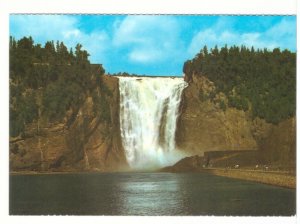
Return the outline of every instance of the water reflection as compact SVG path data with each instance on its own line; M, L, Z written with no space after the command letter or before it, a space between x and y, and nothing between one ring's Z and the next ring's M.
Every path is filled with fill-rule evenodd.
M140 178L130 181L125 181L120 183L118 191L117 190L116 195L120 201L119 202L120 207L119 213L129 215L163 215L167 214L172 215L179 215L183 214L182 208L183 200L182 196L179 190L179 181L176 175L164 174L155 174L155 181L150 181L154 179L151 174L145 173L147 174L139 174Z

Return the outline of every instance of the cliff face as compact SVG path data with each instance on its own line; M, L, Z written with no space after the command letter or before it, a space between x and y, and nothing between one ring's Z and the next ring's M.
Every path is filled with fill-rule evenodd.
M176 140L179 148L190 151L192 154L196 153L201 154L205 151L239 149L257 149L257 144L251 130L251 119L248 114L243 111L231 108L227 108L224 112L220 107L219 104L205 98L214 90L214 84L204 77L193 76L188 87L184 90L182 98L182 113L179 119ZM220 98L223 96L216 96Z
M87 141L85 145L84 150L86 154L87 161L89 168L94 168L102 170L111 170L109 171L124 169L128 168L125 153L122 145L120 129L119 114L119 85L118 78L113 77L109 76L104 76L103 80L106 86L108 86L111 93L107 98L107 102L109 102L109 107L110 121L108 124L100 121L95 118L94 121L95 123L94 128L89 128L93 131Z
M273 164L284 167L295 168L296 166L296 121L295 117L288 119L281 122L277 125L273 125L269 128L267 132L263 133L267 136L259 140L259 147L264 162L268 164Z
M192 75L189 81L189 86L183 91L181 110L182 112L178 120L178 126L176 136L176 141L179 148L188 152L192 155L198 154L202 156L205 151L240 150L258 150L261 163L276 164L282 166L295 166L295 158L296 146L295 141L296 137L295 122L295 118L288 119L283 121L277 125L265 122L264 120L257 118L253 120L249 112L245 112L234 108L223 108L220 101L226 102L226 97L220 93L213 97L208 97L213 93L215 88L213 83L203 76Z
M63 123L52 123L45 125L36 122L26 127L26 136L10 139L10 171L30 170L41 171L81 171L86 170L113 171L128 167L122 145L119 124L119 102L118 79L110 76L102 76L102 82L107 91L99 90L98 93L107 104L102 104L106 106L97 116L94 111L94 106L97 102L90 96L87 97L83 106L76 112L70 112L74 118L71 125L69 125L66 118ZM107 113L106 120L103 117L101 113Z
M10 139L10 171L85 171L110 171L123 170L128 168L124 151L121 140L119 117L119 89L118 78L109 76L102 76L103 89L99 89L98 93L101 97L102 101L107 102L101 104L102 111L95 115L95 98L87 96L84 105L77 111L70 111L63 122L43 124L42 122L35 122L26 126L26 131L24 136ZM232 108L224 108L220 102L226 102L226 97L220 93L213 97L209 97L215 90L214 84L204 77L193 75L189 81L189 85L183 92L181 106L181 114L178 120L176 136L177 147L191 155L203 155L204 152L211 151L234 150L256 150L260 163L288 167L296 167L296 119L292 118L285 120L275 125L258 118L252 119L250 113ZM72 123L68 122L73 115Z

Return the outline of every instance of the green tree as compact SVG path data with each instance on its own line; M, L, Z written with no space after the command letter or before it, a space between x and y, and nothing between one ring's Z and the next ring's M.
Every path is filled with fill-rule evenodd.
M233 46L229 48L225 45L220 50L216 47L208 52L205 46L192 60L188 60L184 63L183 70L185 74L185 79L190 82L192 74L205 76L215 84L217 92L222 92L228 97L228 106L243 110L251 110L253 117L258 117L263 118L272 123L277 123L282 120L295 115L296 101L296 54L287 50L281 51L278 47L272 50L248 48L244 46L239 47Z
M57 41L55 46L53 41L46 42L44 46L35 43L31 37L24 37L17 41L14 37L10 37L9 50L10 66L10 75L9 79L10 83L10 136L17 136L24 133L26 125L35 121L38 119L38 108L41 112L41 116L51 122L55 122L62 121L66 116L66 112L69 110L73 111L72 119L67 123L72 123L77 111L84 102L87 96L92 95L95 91L100 92L105 90L105 86L101 81L101 77L105 71L101 65L91 65L88 59L89 53L82 49L82 45L78 44L74 55L72 49L68 50L64 43ZM99 95L97 100L101 101L103 96ZM37 99L42 99L38 102L37 103ZM103 107L107 106L104 102Z

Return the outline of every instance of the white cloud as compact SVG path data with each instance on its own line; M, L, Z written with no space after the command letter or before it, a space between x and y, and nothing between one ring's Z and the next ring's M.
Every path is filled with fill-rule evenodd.
M280 22L276 24L272 27L266 31L266 35L276 37L280 37L288 35L294 35L295 33L296 25L295 20L287 19L288 18L283 18Z
M60 15L15 15L10 17L10 32L15 38L19 39L25 36L32 36L35 42L43 44L47 41L52 40L57 41L55 40L63 41L68 48L75 47L77 43L82 44L84 48L91 54L90 60L93 62L101 61L102 63L105 59L104 52L107 50L109 45L108 36L105 31L101 30L96 30L90 33L83 32L79 27L79 22L77 18L72 16Z
M104 31L95 31L91 33L88 34L76 29L68 31L64 32L64 40L68 46L75 46L78 42L83 45L83 48L87 50L90 54L91 55L90 60L93 62L99 62L103 63L105 60L105 54L110 44L108 34Z
M80 33L80 30L76 29L72 30L70 30L63 33L63 35L65 38L69 38L73 36L76 37L78 37Z
M79 26L80 22L77 17L64 15L31 15L21 16L17 15L11 17L10 24L11 30L11 34L18 39L24 36L32 36L36 43L44 43L48 40L55 40L63 41L69 48L74 47L79 41L83 46L91 55L91 61L100 61L103 63L107 63L107 51L111 56L121 50L126 50L125 60L129 62L144 63L144 64L165 61L179 54L180 44L179 32L180 32L178 23L173 17L167 16L128 16L121 20L119 19L115 21L112 27L112 38L110 38L107 32L103 30L95 30L89 33L83 31Z
M294 20L283 18L281 21L268 29L264 31L260 32L252 31L254 32L241 32L233 31L231 22L228 23L224 22L221 23L220 20L213 26L208 29L202 30L194 35L188 48L188 54L193 57L205 44L210 48L214 47L215 45L222 46L226 44L230 46L235 45L244 45L249 47L253 46L256 48L265 48L272 49L276 47L295 49L296 43L295 29L296 27Z
M179 31L179 25L175 19L171 17L167 16L128 16L122 21L117 21L114 25L114 30L113 45L117 47L125 48L129 47L128 55L128 59L133 62L144 63L151 63L166 60L178 53L178 49L180 48Z
M265 32L265 35L268 40L272 41L275 47L278 47L292 49L296 50L296 21L292 19L288 18L283 18L280 22L276 24Z
M32 36L35 42L43 44L49 40L55 40L63 41L67 47L75 47L76 43L81 43L86 50L91 54L90 59L92 63L103 63L109 72L123 71L148 73L148 71L166 73L170 70L175 71L180 71L182 63L188 58L193 57L206 44L210 49L216 45L220 46L229 45L239 45L254 46L258 48L265 48L284 47L295 51L296 41L296 24L293 18L285 17L268 29L259 32L256 30L238 31L235 29L236 19L229 17L221 17L210 27L199 30L195 30L198 25L196 21L191 20L191 23L195 22L192 27L187 20L178 19L176 16L137 16L115 17L108 23L101 19L96 20L92 23L82 17L67 15L12 15L10 18L10 34L19 39L25 36ZM85 31L87 27L91 30ZM100 27L97 27L97 21ZM81 27L85 25L84 29Z
M102 63L111 70L116 69L109 66L113 64L118 67L121 67L115 64L120 64L127 67L131 64L141 64L144 66L149 65L153 66L160 63L182 63L182 55L184 55L185 49L180 39L180 25L175 17L165 16L129 16L117 19L112 23L111 30L98 29L93 23L92 31L86 32L80 26L81 22L79 17L66 15L15 15L10 18L11 35L19 39L25 36L32 36L35 42L43 44L49 40L55 40L63 41L68 48L75 47L77 43L81 43L86 50L91 54L90 58L91 62ZM122 67L123 70L128 69Z
M147 62L155 60L158 58L159 58L163 57L162 53L163 52L152 49L133 49L129 54L129 59L132 61L143 63L147 63Z
M77 20L74 17L58 15L50 15L52 16L46 15L12 15L10 19L10 26L11 30L16 38L20 38L24 36L28 36L31 35L37 39L42 40L45 36L49 40L56 39L63 36L65 32L68 32L76 30L76 24Z

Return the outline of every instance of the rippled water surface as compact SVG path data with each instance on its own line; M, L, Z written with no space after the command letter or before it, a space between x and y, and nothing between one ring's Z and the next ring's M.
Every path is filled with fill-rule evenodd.
M184 173L180 174L162 173L88 173L84 174L61 174L27 175L10 175L10 215L20 214L29 215L45 215L49 214L62 215L148 215L152 216L161 215L250 215L277 215L294 215L296 204L296 191L294 190L267 185L215 176L201 173Z

